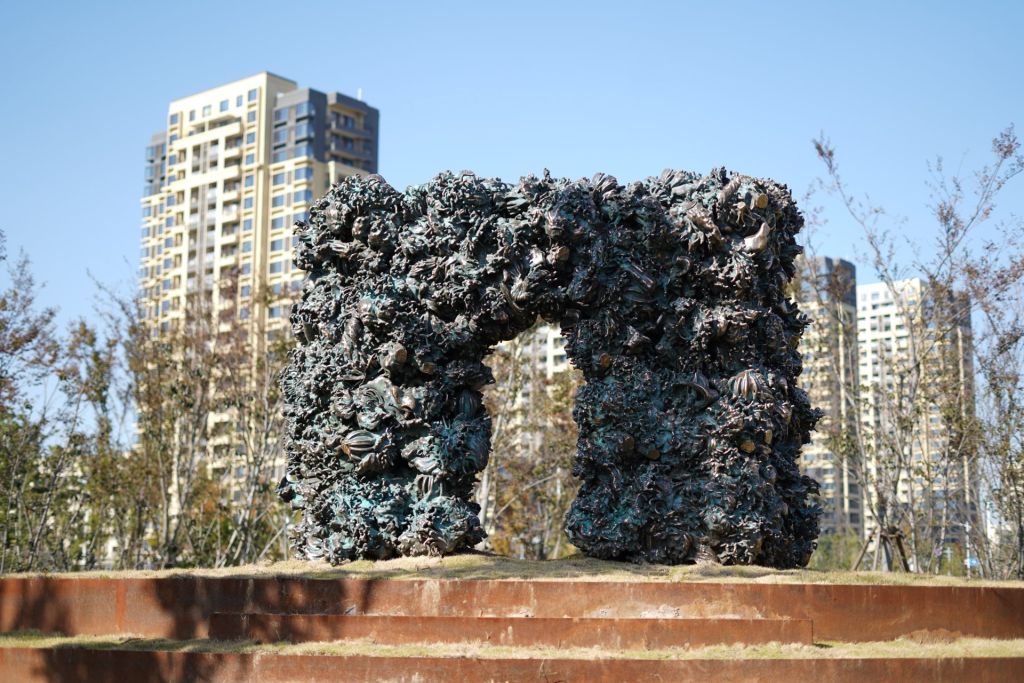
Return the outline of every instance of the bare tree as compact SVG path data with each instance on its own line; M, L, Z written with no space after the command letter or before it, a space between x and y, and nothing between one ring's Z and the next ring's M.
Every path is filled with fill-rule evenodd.
M905 267L897 261L893 225L884 210L853 197L841 178L834 149L825 139L815 140L815 148L827 171L822 186L840 199L848 217L862 230L872 266L898 312L886 324L905 326L895 345L881 341L871 358L878 363L875 381L863 381L846 394L861 418L850 431L836 435L835 448L852 464L868 493L864 503L886 540L906 538L911 569L938 572L944 550L954 538L967 558L985 543L979 512L978 489L979 458L986 452L975 408L974 359L987 359L994 326L990 316L981 316L981 335L972 335L972 310L986 311L1021 282L1022 251L1013 243L1006 243L995 257L981 227L991 220L998 194L1023 169L1019 146L1011 126L993 141L993 162L975 173L970 192L960 176L946 174L941 159L932 166L933 212L937 224L936 237L930 249L916 245L911 263ZM892 544L875 543L874 566L878 566L881 551L891 554ZM912 287L905 279L912 272L920 277L921 287ZM893 557L885 555L885 566L892 566ZM983 257L974 253L980 245Z
M496 382L485 391L485 401L492 416L492 454L478 490L478 501L481 506L481 520L489 535L488 546L500 554L540 559L563 556L570 550L563 528L564 518L578 485L570 475L576 442L576 429L571 413L578 377L571 371L557 373L548 378L542 351L544 328L535 326L515 339L498 347L488 360Z

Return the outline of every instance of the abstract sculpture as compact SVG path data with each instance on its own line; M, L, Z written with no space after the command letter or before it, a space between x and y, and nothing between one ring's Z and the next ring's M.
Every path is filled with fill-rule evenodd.
M784 293L800 249L793 238L803 222L784 185L717 170L706 176L676 170L625 187L607 175L580 182L529 176L513 186L467 173L443 175L400 194L378 176L351 176L333 187L298 227L296 262L309 276L290 320L299 343L282 378L286 399L288 468L278 490L303 516L291 539L299 557L340 560L454 552L474 546L484 537L470 494L489 457L490 418L481 402L481 389L493 379L483 361L494 345L529 328L538 316L561 325L570 361L584 373L573 413L580 430L574 474L583 481L565 525L571 540L584 553L601 558L670 563L708 559L726 563L796 567L807 563L817 535L816 484L798 471L797 457L819 415L794 383L802 364L796 345L807 320Z

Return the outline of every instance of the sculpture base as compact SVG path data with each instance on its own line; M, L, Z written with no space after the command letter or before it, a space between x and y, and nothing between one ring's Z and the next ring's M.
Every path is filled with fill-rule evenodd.
M119 574L114 578L75 576L0 579L0 632L62 633L66 639L0 635L0 680L307 680L412 680L530 680L635 680L656 679L769 680L820 678L824 680L1024 680L1024 651L1019 644L978 641L956 645L957 638L1024 639L1024 587L1017 583L998 585L885 585L862 583L795 583L792 574L765 570L760 578L731 575L728 568L714 568L715 578L692 572L683 581L651 580L658 567L647 567L636 578L579 574L573 578L493 579L411 578L414 572L390 571L396 578L310 578L312 572L268 575ZM517 563L524 569L566 575L571 562ZM420 574L444 574L444 562L427 562ZM876 643L908 637L922 644ZM302 645L263 647L283 640ZM850 575L850 581L865 581L865 575Z

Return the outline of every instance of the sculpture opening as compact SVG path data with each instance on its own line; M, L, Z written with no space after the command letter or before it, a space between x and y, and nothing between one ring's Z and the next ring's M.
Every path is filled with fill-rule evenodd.
M571 541L585 553L600 558L679 563L700 559L790 567L807 564L817 533L816 483L798 472L797 456L818 416L794 381L801 369L797 343L806 321L784 292L800 249L793 238L803 223L785 186L717 170L706 176L677 171L626 186L603 174L587 182L528 176L514 186L464 173L443 175L400 194L377 176L348 178L328 191L298 230L297 265L310 274L291 320L300 344L282 378L286 399L288 469L279 491L303 516L291 539L298 556L331 560L451 553L471 547L484 538L471 490L489 455L490 419L482 405L480 389L492 379L483 359L494 345L522 333L539 316L562 327L568 358L585 376L573 410L580 434L573 473L582 483L565 523Z

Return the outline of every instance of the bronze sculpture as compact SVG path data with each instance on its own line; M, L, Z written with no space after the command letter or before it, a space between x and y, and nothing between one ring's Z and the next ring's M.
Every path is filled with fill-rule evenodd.
M471 490L489 455L490 419L482 405L480 389L493 379L483 361L493 346L526 330L538 316L561 325L569 359L585 376L573 410L580 432L574 474L583 480L565 524L572 542L585 553L602 558L675 563L699 560L791 567L806 565L817 535L816 483L798 472L797 457L819 415L794 383L802 367L796 344L807 321L784 293L800 248L794 241L803 221L784 185L717 170L705 176L675 170L625 187L605 174L584 182L529 176L513 186L467 173L443 175L400 194L378 176L352 176L337 184L316 204L307 223L299 224L296 264L310 274L291 321L300 342L282 379L286 398L288 470L278 490L304 517L292 536L299 557L343 560L457 552L484 539Z

